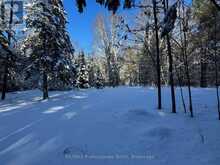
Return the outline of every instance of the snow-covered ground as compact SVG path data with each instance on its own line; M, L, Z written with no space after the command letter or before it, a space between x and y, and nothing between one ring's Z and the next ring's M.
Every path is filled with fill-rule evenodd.
M169 88L163 88L163 100L164 108L160 113L156 109L156 89L152 88L126 87L108 88L101 90L92 89L81 91L51 92L49 101L41 101L41 92L37 90L31 91L13 93L9 94L7 100L0 103L0 165L93 165L148 165L219 165L220 159L220 123L217 117L215 89L193 89L193 98L195 114L195 118L190 118L188 114L184 114L180 98L179 88L177 91L178 113L174 114L170 113L170 92Z

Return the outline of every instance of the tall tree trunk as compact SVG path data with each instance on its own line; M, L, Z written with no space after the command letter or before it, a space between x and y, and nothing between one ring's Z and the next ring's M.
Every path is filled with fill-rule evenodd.
M180 72L178 70L176 65L174 65L175 67L176 72L177 76L180 89L181 98L183 107L184 109L185 114L186 112L186 106L183 92L183 87L182 89L183 85L183 77L180 76Z
M1 99L4 100L5 100L7 88L7 83L8 69L8 57L5 62L4 69L4 71L3 76L4 74L3 79L2 94L2 95Z
M3 84L2 91L2 95L1 99L4 100L6 96L8 79L9 69L8 70L9 64L8 65L9 61L10 58L8 57L13 55L11 54L10 54L7 52L8 53L6 58L5 61L3 77ZM13 14L14 0L11 0L10 7L10 11L9 26L8 41L9 48L11 44L11 37L12 39L11 32L13 20ZM2 16L3 20L1 21L4 21L4 16ZM6 13L2 13L3 15ZM2 3L4 3L3 1Z
M185 70L187 78L187 83L188 93L189 97L188 95L189 101L189 108L191 116L192 118L193 116L193 105L192 100L191 85L191 80L189 71L188 60L186 56L188 55L184 55L185 57L185 63L184 61L185 65L184 63L185 67Z
M175 113L176 113L176 107L175 92L174 80L173 75L173 60L171 46L170 39L169 35L166 36L167 40L167 47L169 62L169 83L171 87L171 91L172 107L172 112Z
M41 67L44 67L42 68L43 70L43 86L42 84L43 90L43 100L45 100L49 98L48 89L48 77L47 64L44 60L43 63ZM47 55L48 55L48 51L49 47L47 44L47 38L46 34L44 34L43 39L43 44L44 54Z
M217 59L216 55L217 57L217 52L215 52L215 72L216 86L216 90L217 104L218 113L219 117L218 115L219 119L220 121L220 106L219 91L218 76L218 66Z
M157 4L156 0L152 0L153 5L154 21L155 34L156 44L156 52L157 60L156 58L157 64L157 79L158 95L158 109L162 109L162 105L161 92L161 73L160 58L159 40L158 29L159 29L158 26L157 11Z
M189 109L191 116L192 118L193 116L193 105L192 101L191 86L191 81L189 67L187 52L187 38L186 34L187 30L187 27L183 27L188 24L187 23L183 21L188 21L184 19L185 18L185 15L183 15L184 18L183 19L181 24L180 22L180 32L184 33L183 34L182 36L181 34L181 41L183 45L182 56L183 54L184 67L185 73L187 80L188 97L189 99ZM182 2L182 8L184 14L185 12L184 0Z
M47 74L46 69L44 69L43 74L43 98L44 100L49 98L48 91L48 78Z
M214 39L215 45L214 50L215 70L215 77L216 83L215 81L216 87L216 92L217 102L218 116L220 121L220 103L219 94L219 90L218 75L218 61L217 46L217 16L215 13L215 26L214 24L215 28L215 32L214 36L215 34Z
M176 113L176 106L175 91L174 81L173 74L173 61L172 50L170 41L170 37L169 34L166 35L167 47L169 62L169 83L171 87L171 91L172 107L172 113ZM166 14L168 7L168 0L164 0L164 10L165 14Z
M107 71L107 82L108 86L112 86L113 84L112 72L111 59L110 48L108 47L106 48L105 49L105 53L106 57L107 69L106 67Z
M191 116L191 117L195 116L193 114L193 105L192 100L191 85L191 80L189 70L188 59L186 53L186 49L185 47L185 51L184 55L185 59L184 61L185 69L187 80L187 84L189 99L189 108ZM184 36L185 40L184 38L185 41L184 41L186 44L186 38Z

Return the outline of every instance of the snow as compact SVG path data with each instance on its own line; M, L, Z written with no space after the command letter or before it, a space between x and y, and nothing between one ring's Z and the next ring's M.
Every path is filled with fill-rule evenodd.
M183 165L187 164L192 165L218 165L220 161L220 123L217 116L215 89L208 89L193 88L193 98L195 114L195 118L190 118L189 114L184 114L180 97L179 89L177 89L178 114L174 114L170 113L170 88L163 87L163 101L164 109L160 112L156 110L156 89L151 87L147 88L137 87L120 87L118 88L106 88L102 90L97 90L93 89L61 92L50 92L50 99L45 101L40 100L42 93L38 90L10 93L5 101L0 102L0 159L1 165L66 165L71 165L75 164L80 165L126 165L144 165L148 164L153 165L163 165L174 164ZM187 90L184 88L185 96Z

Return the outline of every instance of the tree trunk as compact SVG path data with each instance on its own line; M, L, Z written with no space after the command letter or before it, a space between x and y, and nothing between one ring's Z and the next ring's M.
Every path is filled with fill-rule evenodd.
M191 86L191 81L189 71L188 60L186 57L185 61L186 73L187 79L187 83L189 98L189 108L191 115L192 118L193 116L193 105L192 101Z
M7 56L5 60L4 72L3 75L4 73L3 80L2 95L1 99L4 100L6 96L7 88L7 82L9 70L8 68L9 66L8 61L9 63L9 55L12 56L12 54L11 54L7 55ZM11 37L12 39L11 32L13 20L13 15L14 11L13 10L14 4L14 0L11 0L10 7L10 14L9 27L8 40L8 44L10 48L11 42ZM2 17L3 19L4 21L4 16Z
M180 73L177 68L176 65L174 65L175 67L176 72L177 76L180 89L181 95L182 104L184 109L185 114L186 112L186 106L183 92L183 87L182 89L183 86L182 81L183 83L183 78L181 78Z
M108 83L107 81L108 86L112 86L113 84L112 73L111 58L110 49L108 46L105 50L106 60L107 66L106 70L107 68L107 77L108 81L107 79Z
M215 72L216 86L216 90L217 104L218 114L219 116L218 117L220 121L220 105L219 92L218 77L218 69L217 58L215 58Z
M49 98L48 91L48 80L47 73L44 68L43 75L43 100L48 99Z
M183 32L184 36L184 55L183 53L184 59L184 63L185 69L187 80L187 84L189 99L189 108L191 116L191 117L195 116L193 114L193 105L192 101L191 86L191 80L190 76L189 67L187 55L187 50L186 52L187 47L186 34L186 32Z
M191 81L189 69L188 59L187 52L187 41L186 30L184 29L188 29L187 28L183 26L187 23L183 22L180 25L180 31L183 32L183 39L181 34L181 40L183 44L183 49L182 56L183 54L184 67L185 73L187 80L188 95L189 101L189 108L190 112L192 118L193 116L193 105L192 101L191 86ZM182 1L182 7L183 13L185 12L184 1ZM186 21L184 18L183 21Z
M171 87L171 91L172 105L172 113L176 113L176 107L175 92L174 82L173 75L173 60L171 46L170 39L169 35L166 36L167 40L167 47L169 62L169 83Z
M169 62L169 83L171 87L171 91L172 107L172 113L176 113L176 106L175 91L174 83L173 72L173 61L172 50L170 41L170 37L168 33L166 36L167 43L167 47ZM164 13L166 14L168 7L168 0L164 0Z
M160 58L159 42L158 28L159 30L158 26L157 11L157 7L156 0L152 0L153 5L154 21L155 34L156 44L156 52L157 60L156 58L157 64L157 79L158 95L158 109L162 109L161 91L161 73Z
M216 83L215 81L216 87L216 91L217 103L218 115L219 115L218 117L220 121L220 106L219 91L218 76L218 63L217 48L217 35L216 37L217 33L217 24L216 26L217 22L217 17L215 14L215 32L214 41L215 43L214 52L215 68L215 77Z
M8 61L8 57L5 62L4 71L3 76L4 74L3 79L2 94L2 95L1 99L4 100L5 100L7 88L7 79L8 75L7 77L8 73L8 63L7 65Z

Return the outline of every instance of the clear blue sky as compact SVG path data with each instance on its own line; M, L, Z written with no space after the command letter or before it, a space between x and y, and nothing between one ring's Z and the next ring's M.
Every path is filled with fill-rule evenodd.
M80 49L82 49L88 53L92 51L93 33L94 24L95 20L97 14L104 13L105 15L109 13L104 7L99 5L100 4L95 3L95 0L87 0L87 6L84 12L83 13L79 13L77 9L75 4L75 0L64 0L64 6L66 11L68 15L68 22L69 20L68 28L71 38L74 44ZM187 0L185 1L191 2L191 0Z
M108 12L105 8L95 3L95 0L87 0L87 6L84 12L83 13L79 13L77 9L75 4L75 0L64 0L64 6L66 11L68 15L68 19L69 23L68 26L68 30L71 36L72 41L81 49L85 50L87 52L91 52L93 39L93 28L95 20L97 14L102 13L103 13L107 14Z

